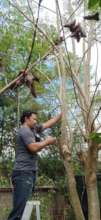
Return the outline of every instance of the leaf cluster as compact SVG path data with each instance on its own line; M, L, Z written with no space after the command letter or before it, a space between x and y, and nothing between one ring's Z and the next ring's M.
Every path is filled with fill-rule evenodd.
M97 8L101 7L101 0L89 0L88 4L88 8L91 9L99 9Z
M91 140L98 144L100 144L101 142L101 133L92 132L91 134L90 132L89 139Z

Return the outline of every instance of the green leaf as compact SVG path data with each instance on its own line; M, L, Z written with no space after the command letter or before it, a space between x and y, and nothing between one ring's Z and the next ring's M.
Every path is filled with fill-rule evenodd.
M100 5L100 0L89 0L88 5L88 7L89 9L94 8L97 6L95 5Z
M101 143L101 133L92 132L89 136L89 139L94 141L98 144Z

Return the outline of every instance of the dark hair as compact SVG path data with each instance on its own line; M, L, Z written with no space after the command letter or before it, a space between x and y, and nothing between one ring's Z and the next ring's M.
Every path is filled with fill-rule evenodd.
M27 111L23 111L23 112L20 119L22 125L25 121L25 118L29 118L32 114L36 114L37 116L37 112L33 111L25 110Z

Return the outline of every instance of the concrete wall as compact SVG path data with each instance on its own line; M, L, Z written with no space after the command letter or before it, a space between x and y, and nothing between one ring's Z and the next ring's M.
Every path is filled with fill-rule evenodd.
M11 210L12 204L12 193L10 189L6 190L8 189L1 189L0 192L0 220L6 220L6 216L8 215L10 208Z

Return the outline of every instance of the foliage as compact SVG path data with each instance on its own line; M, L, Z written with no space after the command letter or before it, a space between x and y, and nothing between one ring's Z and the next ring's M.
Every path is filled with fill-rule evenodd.
M89 139L90 139L94 141L95 143L100 144L101 142L101 133L92 132L91 134L90 132Z
M9 182L8 182L7 178L3 177L5 176L0 176L0 185L1 189L3 187L8 187L9 186Z
M51 180L53 179L51 179L47 176L45 176L44 172L42 176L41 174L37 179L37 185L40 186L54 186L54 182Z
M89 0L88 4L88 8L91 9L98 9L96 8L101 7L101 0Z
M4 220L8 217L10 210L9 208L5 207L3 207L2 210L0 217L0 220Z
M48 154L41 157L40 156L39 163L39 180L40 178L40 174L41 176L41 181L42 179L45 184L45 181L47 186L47 182L48 182L48 185L52 185L57 187L59 189L63 191L66 183L65 182L65 178L64 167L62 162L58 157L58 155L56 158L56 155L54 156L55 155L52 152L48 153ZM48 181L47 181L46 180L48 179Z

